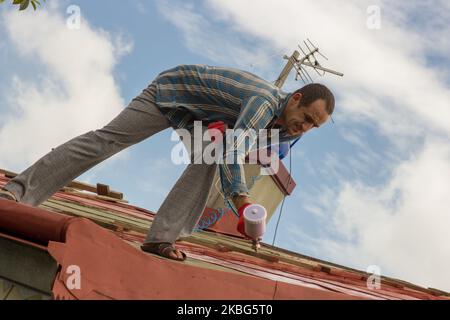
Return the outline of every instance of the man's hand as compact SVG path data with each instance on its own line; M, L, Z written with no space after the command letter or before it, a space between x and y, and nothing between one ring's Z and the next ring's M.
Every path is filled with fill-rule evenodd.
M245 225L244 218L243 214L244 210L247 206L252 204L252 202L249 197L245 196L236 196L232 198L232 199L235 206L238 210L239 218L237 226L237 231L246 237L250 239L250 237L246 235L245 230Z
M232 198L233 203L235 207L235 208L239 209L240 208L245 204L250 204L254 203L250 200L250 198L246 196L236 196Z
M214 122L208 125L208 131L212 142L220 143L223 139L225 135L226 131L228 127L224 122L220 121L216 122Z

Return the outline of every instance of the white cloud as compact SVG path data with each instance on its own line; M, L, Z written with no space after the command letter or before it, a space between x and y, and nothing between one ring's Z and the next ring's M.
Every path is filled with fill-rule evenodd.
M114 37L102 30L95 30L84 19L79 30L71 30L66 27L65 17L59 13L58 5L54 4L36 12L26 12L19 14L15 12L4 12L2 18L8 46L14 48L18 54L17 58L30 64L30 68L39 70L37 74L27 75L10 70L5 74L12 79L11 86L3 98L4 103L2 107L7 110L2 116L8 119L0 129L0 166L14 170L22 169L58 145L80 134L102 127L115 117L125 107L112 73L119 56L126 54L132 49L132 44L122 36Z
M204 13L184 1L183 6L172 5L166 16L183 32L189 49L216 62L245 66L252 60L250 46L239 39L243 34L249 39L254 38L261 56L268 56L267 47L274 51L288 47L287 54L303 39L311 38L331 60L325 64L346 74L342 80L331 76L323 80L333 88L338 98L336 117L338 123L345 124L339 134L356 147L350 155L345 152L329 153L320 168L306 168L323 181L317 193L324 196L310 198L321 202L299 201L300 207L318 216L323 234L318 238L311 237L297 225L291 226L291 232L302 240L298 248L304 248L305 240L319 256L332 259L340 263L365 269L369 264L379 264L383 270L391 275L427 286L450 290L450 278L446 275L450 267L450 249L446 230L450 224L448 198L450 190L450 124L449 51L450 5L445 1L411 1L406 4L387 1L296 1L284 0L276 1L204 0L210 12ZM379 4L382 15L382 30L369 30L366 26L368 5ZM387 173L388 179L374 187L374 163ZM364 141L357 130L369 132L383 142ZM278 65L261 66L262 75L281 69ZM213 27L216 23L233 33L217 32Z
M317 244L322 253L341 263L350 263L364 269L371 264L377 264L390 275L396 275L406 279L412 279L422 285L450 289L450 279L447 275L450 264L450 244L447 233L450 222L450 191L448 177L450 177L450 145L445 141L428 141L420 154L404 162L396 168L388 184L376 187L369 187L361 183L357 184L344 183L337 196L335 204L329 204L328 209L332 215L332 223L327 225L329 229L345 241L337 241L330 235L324 235Z
M223 12L210 11L206 14L199 11L202 5L198 3L182 2L170 2L166 0L158 0L157 5L159 12L182 32L186 45L189 49L210 60L223 64L237 66L243 68L253 68L252 71L264 74L269 77L273 76L264 65L271 62L283 52L281 48L268 48L266 44L260 42L249 44L236 36L236 31L232 26L225 24L227 17L223 16Z

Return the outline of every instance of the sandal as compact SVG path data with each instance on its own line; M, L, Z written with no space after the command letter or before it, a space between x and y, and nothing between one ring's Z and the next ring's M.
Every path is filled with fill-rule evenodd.
M186 255L184 252L180 251L183 257L181 258L175 258L170 255L170 253L175 252L177 249L170 243L165 242L161 243L146 243L141 246L141 250L145 252L157 254L157 255L170 259L178 261L182 261L186 260Z
M0 189L0 199L4 199L9 200L16 202L18 202L14 195L12 193L5 189Z

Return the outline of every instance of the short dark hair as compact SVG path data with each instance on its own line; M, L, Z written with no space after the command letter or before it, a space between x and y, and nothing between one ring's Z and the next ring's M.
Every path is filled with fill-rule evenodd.
M301 107L302 106L307 107L312 103L319 99L323 99L326 103L326 110L329 115L333 114L335 103L335 99L333 93L324 85L317 83L313 83L305 86L301 88L293 93L301 93L302 97L299 103Z

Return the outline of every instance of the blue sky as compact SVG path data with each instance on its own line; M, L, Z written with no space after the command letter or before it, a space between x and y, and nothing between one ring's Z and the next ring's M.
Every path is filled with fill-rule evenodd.
M0 51L0 113L0 167L15 171L22 171L53 147L79 134L105 125L160 72L179 64L204 64L228 66L245 69L273 82L284 65L283 54L290 54L301 40L312 38L330 59L328 66L346 73L343 79L332 76L314 79L331 87L338 98L333 123L329 123L319 130L308 133L293 149L293 176L297 183L296 191L286 200L275 245L308 255L365 270L370 264L379 266L382 273L425 285L450 290L450 278L446 273L450 265L450 245L445 232L450 224L448 197L450 190L450 130L449 39L450 6L445 2L412 1L404 4L382 1L349 1L339 5L331 1L272 1L268 0L254 1L137 1L110 0L107 6L101 1L51 1L36 13L19 14L8 5L1 6ZM171 134L168 130L124 151L79 177L81 181L107 183L114 189L122 191L131 203L156 211L184 168L170 163ZM65 27L68 5L79 5L82 21L80 30L70 30ZM381 8L381 30L367 28L368 6L374 4ZM279 210L269 224L264 241L271 244ZM302 85L291 74L283 89L290 91Z

